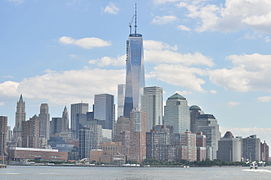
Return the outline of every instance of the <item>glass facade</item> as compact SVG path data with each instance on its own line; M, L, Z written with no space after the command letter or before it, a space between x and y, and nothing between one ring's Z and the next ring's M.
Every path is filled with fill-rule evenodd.
M134 109L140 109L141 107L141 98L143 95L143 89L145 85L144 66L143 40L142 35L140 34L130 34L129 38L127 42L127 50L126 71L126 86L125 90L124 111L124 116L126 117L130 117L130 112Z

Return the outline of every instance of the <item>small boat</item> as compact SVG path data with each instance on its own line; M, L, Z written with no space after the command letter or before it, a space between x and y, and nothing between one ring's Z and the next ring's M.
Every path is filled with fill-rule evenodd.
M0 168L5 168L8 167L4 164L0 164Z
M250 163L250 169L258 169L258 163L255 161L254 161Z

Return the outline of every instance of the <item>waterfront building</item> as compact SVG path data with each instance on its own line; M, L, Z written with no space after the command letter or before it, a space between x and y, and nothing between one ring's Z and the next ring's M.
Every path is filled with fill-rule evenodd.
M142 111L146 112L147 114L147 131L149 132L154 126L163 124L163 89L160 87L145 87L144 89L144 93L142 101Z
M173 128L173 132L176 133L183 133L190 129L190 121L189 106L187 105L187 101L184 97L177 93L175 93L175 94L168 98L166 102L165 110L164 115L164 124L167 126L172 126Z
M40 110L39 118L40 122L40 137L42 137L46 139L47 140L49 139L50 129L50 117L48 104L43 103L42 105L41 103Z
M38 158L39 160L52 161L67 161L68 159L68 153L66 152L59 152L58 150L52 149L48 149L30 148L14 147L10 147L8 151L9 153L9 160L14 161L37 160L36 159Z
M264 141L265 142L261 143L261 161L268 162L269 160L269 148L268 144Z
M202 132L198 132L196 135L196 139L197 155L197 161L205 161L206 159L206 137Z
M190 122L191 128L190 128L192 133L197 133L196 122L200 114L204 114L203 113L201 109L199 106L194 105L189 108L190 112Z
M242 139L242 156L245 161L247 160L250 161L260 161L261 157L260 148L261 147L260 143L261 143L259 138L256 137L256 135L252 135L250 136Z
M13 131L13 135L14 141L16 145L16 146L21 147L22 145L22 123L26 120L25 105L25 101L24 103L23 98L21 94L19 101L17 102L16 111L15 122L15 126Z
M221 135L219 129L219 125L217 122L216 118L211 114L200 114L196 122L196 126L197 132L203 132L203 133L206 137L207 158L207 159L212 160L217 159L218 141L220 139Z
M75 104L72 104L71 107L71 129L75 139L78 139L79 131L79 124L77 118L78 114L86 114L88 111L89 107L87 103L79 103Z
M8 130L7 125L8 121L8 117L4 116L0 116L0 156L3 156L7 154L6 149L7 151L7 132Z
M117 118L124 115L124 106L125 90L125 84L119 84L118 87L118 107L117 112L118 110L117 114Z
M114 120L115 122L115 109L114 100L114 96L109 94L99 94L94 96L94 119L100 120L103 121L103 129L111 129L112 131Z
M137 33L137 13L135 13L135 24L134 33L132 33L131 26L130 27L130 32L129 37L126 44L127 44L126 53L127 56L126 61L126 85L125 89L124 110L124 116L126 117L130 117L130 112L134 109L140 110L141 108L141 101L143 94L143 89L145 85L144 61L144 57L143 40L142 35Z
M149 159L157 160L162 161L174 161L176 158L176 147L174 143L173 142L173 127L169 126L159 125L155 125L151 131L146 133L146 158Z
M242 159L242 139L238 137L235 138L232 133L228 131L228 132L225 133L224 137L219 140L218 143L217 159L228 162L240 162Z

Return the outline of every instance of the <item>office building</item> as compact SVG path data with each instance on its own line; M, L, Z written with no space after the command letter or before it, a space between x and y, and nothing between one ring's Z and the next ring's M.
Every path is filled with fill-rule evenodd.
M40 137L42 137L48 140L49 139L50 129L50 117L48 104L41 104L40 109L39 119L40 121Z
M13 135L14 141L16 145L16 146L21 147L22 145L22 123L26 120L25 105L25 101L24 103L23 98L21 94L19 101L17 103L16 109L15 126L13 131Z
M163 124L163 89L160 87L145 87L144 89L144 93L142 101L142 111L146 112L147 114L147 131L149 132L154 126Z
M78 114L85 114L87 113L89 108L87 103L79 103L75 104L72 104L71 107L71 129L75 139L78 139L79 131L79 123L77 117Z
M66 107L65 105L62 115L62 119L61 128L61 132L68 132L69 130L69 117L68 112Z
M261 143L259 138L256 137L256 135L252 135L250 136L242 139L242 156L245 161L259 161L261 160L261 156L260 147L261 147L260 143Z
M130 27L130 33L129 37L127 41L127 45L126 52L127 56L126 63L126 85L125 89L124 110L124 116L126 117L130 117L130 112L134 109L140 110L141 108L141 99L143 95L143 89L145 85L144 63L144 58L143 60L144 55L143 44L143 40L142 35L137 33L137 16L135 12L135 24L134 33L132 33L131 26Z
M125 84L119 84L118 87L118 107L117 112L118 110L117 114L117 118L124 115L124 106L125 90Z
M218 143L217 159L228 162L240 162L242 159L242 139L237 137L237 138L234 137L232 133L228 131L228 132L225 133L224 137L219 140Z
M207 159L212 160L217 159L218 141L220 139L221 135L219 129L219 125L217 122L216 118L211 114L200 114L196 122L196 126L197 132L203 132L203 133L206 137L207 158Z
M196 124L196 122L200 114L204 114L203 113L200 107L195 105L194 105L189 108L190 112L190 118L191 132L193 133L197 133Z
M98 122L94 120L86 127L84 127L79 130L79 155L81 159L85 158L89 158L89 154L92 149L97 149L102 139L102 126L97 123Z
M100 120L103 121L103 129L111 129L112 131L114 120L115 122L115 117L114 100L114 96L109 94L99 94L94 96L94 119Z
M3 156L7 154L6 149L7 151L7 130L8 132L7 128L8 118L5 116L0 116L0 156Z
M164 124L167 126L172 126L173 128L174 133L183 133L190 129L190 119L189 106L187 105L187 101L184 97L177 93L167 99L165 108L164 117Z

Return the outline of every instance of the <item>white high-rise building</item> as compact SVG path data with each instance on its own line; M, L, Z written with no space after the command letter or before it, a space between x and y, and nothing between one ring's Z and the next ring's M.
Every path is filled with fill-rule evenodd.
M184 97L177 93L167 99L167 100L164 112L164 124L167 125L172 126L173 128L173 132L176 133L183 133L190 129L190 116L189 107L187 103L187 101Z
M149 132L154 126L163 124L163 89L160 87L145 87L144 89L144 93L142 101L142 111L147 113L147 132Z
M123 116L124 114L124 106L125 90L125 86L127 85L123 84L119 84L118 87L118 117Z

